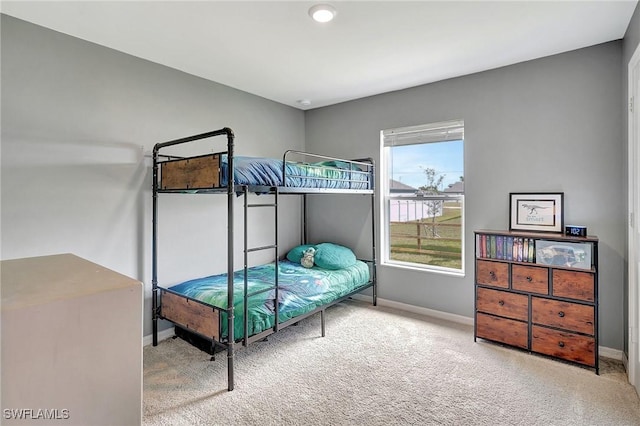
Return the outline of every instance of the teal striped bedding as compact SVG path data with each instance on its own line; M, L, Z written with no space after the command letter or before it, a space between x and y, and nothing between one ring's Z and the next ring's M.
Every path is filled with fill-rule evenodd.
M306 313L346 295L368 283L370 278L368 265L360 260L350 267L338 270L328 270L317 267L307 269L296 263L285 260L279 262L279 323ZM267 291L251 296L248 301L248 335L253 335L273 327L275 323L274 307L275 289L266 290L274 286L275 262L254 267L248 269L248 294L261 290ZM169 288L172 291L223 309L227 307L227 273L187 281ZM244 293L244 270L234 272L234 303L235 309L234 338L244 337L243 323L244 317L243 297ZM226 314L222 313L221 318L222 338L228 337L228 323Z
M342 161L328 161L313 163L297 163L288 161L284 164L282 160L275 159L254 157L234 156L234 174L235 184L248 185L281 186L300 188L364 189L372 189L374 183L370 181L372 172L359 169L355 164ZM227 175L228 161L226 156L222 156L221 167L222 186L227 186ZM283 163L286 167L286 182L283 182Z

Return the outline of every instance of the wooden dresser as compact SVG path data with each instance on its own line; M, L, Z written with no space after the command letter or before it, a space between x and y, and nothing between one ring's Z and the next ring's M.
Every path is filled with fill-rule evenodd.
M506 231L478 230L475 234L476 249L475 284L475 316L474 339L481 338L593 368L599 374L598 351L598 272L597 268L598 242L596 237L570 237L559 234L519 233Z
M143 286L140 282L71 254L55 255L2 261L0 265L2 286L1 321L2 344L1 351L2 424L127 425L140 425L142 421L142 338Z

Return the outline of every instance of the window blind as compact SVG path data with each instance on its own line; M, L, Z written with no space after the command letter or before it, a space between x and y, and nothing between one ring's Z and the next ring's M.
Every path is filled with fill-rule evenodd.
M450 141L464 139L464 120L452 120L442 122L384 130L383 133L383 142L385 147L389 147L422 143Z

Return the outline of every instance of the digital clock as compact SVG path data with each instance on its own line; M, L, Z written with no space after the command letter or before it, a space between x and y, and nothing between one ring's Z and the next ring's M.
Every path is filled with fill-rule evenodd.
M565 234L569 236L584 237L588 236L587 235L587 230L586 226L567 225L565 228Z

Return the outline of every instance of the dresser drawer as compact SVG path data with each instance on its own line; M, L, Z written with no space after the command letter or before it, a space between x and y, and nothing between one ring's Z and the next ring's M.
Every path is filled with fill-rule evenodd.
M568 332L564 332L533 325L532 327L531 348L532 351L595 367L595 339L592 337L579 335Z
M555 270L554 268L552 277L553 281L553 296L562 297L587 301L591 302L595 300L595 278L593 274L585 272L562 270Z
M481 313L476 313L476 336L482 338L526 349L528 348L528 323L493 316Z
M476 264L476 281L477 283L496 287L507 288L509 287L509 269L508 271L509 264L506 263L478 260Z
M477 290L476 309L481 312L487 313L519 320L528 321L528 296L519 294L510 293L502 291L478 287Z
M589 306L547 299L536 297L532 297L532 323L550 326L587 334L594 335L594 325L595 311L593 306Z
M548 279L549 275L549 271L547 268L516 265L512 265L512 288L518 290L547 295L549 292L549 283Z

